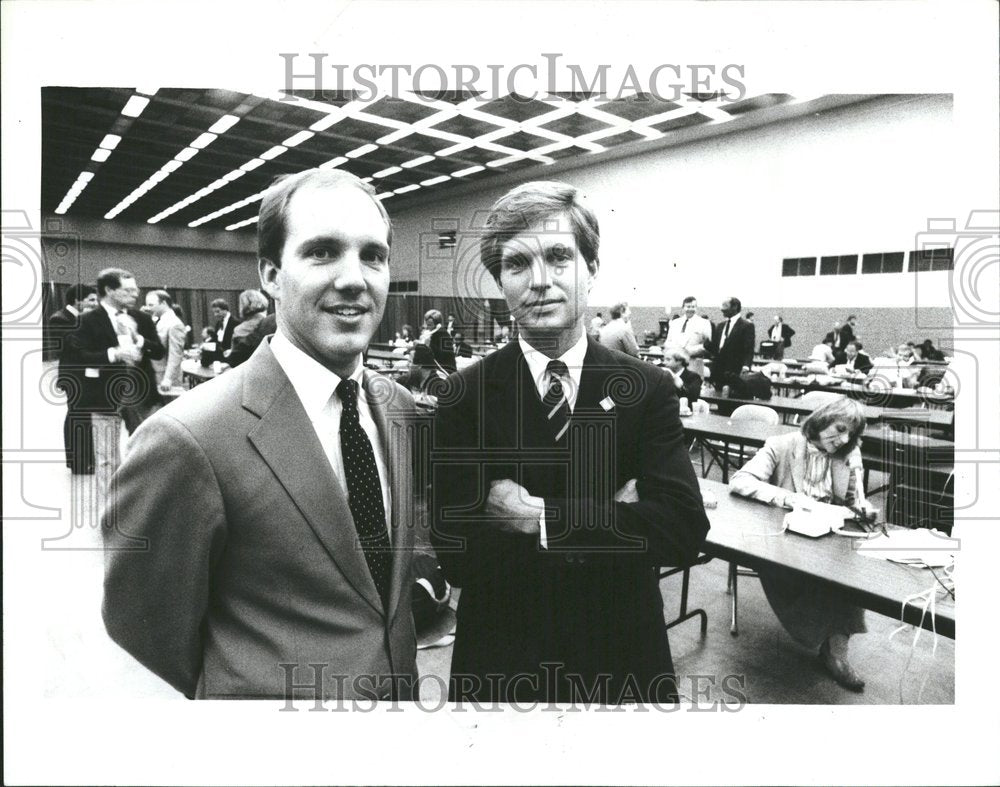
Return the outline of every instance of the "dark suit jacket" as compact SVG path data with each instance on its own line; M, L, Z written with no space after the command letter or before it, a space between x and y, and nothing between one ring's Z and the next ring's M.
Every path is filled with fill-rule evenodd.
M349 505L293 387L265 341L247 363L185 394L147 420L134 434L125 461L113 479L118 491L115 526L105 514L104 528L107 550L103 615L110 636L148 668L190 698L285 697L287 676L282 664L298 664L293 683L312 684L314 673L308 664L325 664L322 695L328 697L390 696L382 679L393 674L414 680L416 640L411 611L409 574L415 521L411 449L406 429L418 422L411 394L380 376L365 372L364 383L386 453L391 497L390 529L394 549L388 609L384 608L360 548ZM410 697L404 681L395 693L402 699ZM312 688L299 688L294 695L312 697Z
M231 348L233 332L236 326L240 322L234 314L230 313L224 332L221 331L222 322L220 321L215 324L214 328L216 340L219 344L219 350L223 351Z
M701 389L703 380L701 376L687 369L683 369L681 373L681 377L683 385L682 389L678 391L678 397L685 397L689 399L689 404L697 401L700 397Z
M78 328L67 337L68 358L76 370L82 370L85 385L80 403L81 410L98 413L113 413L123 406L136 406L158 401L159 396L151 360L159 360L165 357L166 351L161 343L152 317L134 308L127 311L136 323L138 333L143 337L142 360L135 366L122 362L110 363L107 349L118 346L118 337L109 315L102 305L81 315ZM86 370L96 370L98 377L90 376Z
M791 345L791 338L795 335L795 331L788 325L782 322L781 327L781 333L783 345L787 350ZM769 328L767 336L770 337L770 330Z
M231 353L225 360L232 367L237 366L249 359L257 348L266 337L274 334L277 328L276 315L272 313L265 316L249 335L235 342L231 349Z
M68 349L68 337L78 326L80 315L74 315L64 307L50 316L48 337L55 357L59 359L57 377L57 383L67 394L69 407L73 408L79 399L82 386L82 370L73 367Z
M448 373L456 371L456 366L453 342L452 338L442 327L432 333L429 339L429 346L436 362Z
M858 351L854 361L854 370L860 372L868 372L873 367L873 363L869 355L863 351Z
M610 350L589 338L577 401L565 443L557 446L518 343L513 342L448 379L453 388L440 396L434 432L431 469L433 540L449 581L461 587L457 634L451 669L450 697L495 700L573 699L573 682L608 703L620 699L623 685L633 681L637 697L672 697L671 662L656 567L688 565L696 558L709 526L683 436L674 386L662 369ZM504 534L477 520L492 480L510 478L545 500L548 549L541 549L538 535ZM638 479L638 503L613 503L614 493L631 479ZM562 676L549 674L543 664L561 664ZM499 683L487 679L491 673L503 676Z
M740 316L734 324L723 346L719 348L723 329L726 321L713 325L711 348L713 359L711 370L711 379L717 384L729 384L733 377L738 377L743 367L752 365L755 347L755 329L753 323Z
M839 336L837 341L833 346L834 351L842 351L850 341L854 339L853 329L846 324L839 329ZM824 342L834 342L834 331L831 330L825 335Z

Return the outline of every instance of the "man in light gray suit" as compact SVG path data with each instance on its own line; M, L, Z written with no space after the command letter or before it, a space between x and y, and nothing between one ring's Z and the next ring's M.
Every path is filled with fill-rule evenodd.
M150 291L146 297L146 310L152 315L160 341L166 350L165 359L151 361L160 393L169 393L172 389L180 386L182 382L181 363L183 358L186 330L184 325L173 310L171 297L164 289Z
M621 302L611 307L610 313L612 320L601 328L599 334L599 341L604 347L624 353L633 357L639 357L638 345L632 328L629 322L630 316L630 310L627 303Z
M692 372L704 378L705 372L703 359L707 354L706 345L710 343L712 332L712 324L708 319L697 314L698 303L695 297L689 296L684 299L682 306L682 314L670 321L666 344L680 347L687 351L690 358L688 369Z
M189 392L147 421L134 435L127 459L115 477L117 499L103 520L107 551L103 615L109 635L143 664L189 698L411 698L416 685L415 638L408 579L413 539L415 487L409 434L419 421L409 392L362 367L362 355L381 319L388 295L391 225L372 188L344 171L312 170L283 178L268 189L261 202L258 228L260 285L276 302L277 330L243 365Z

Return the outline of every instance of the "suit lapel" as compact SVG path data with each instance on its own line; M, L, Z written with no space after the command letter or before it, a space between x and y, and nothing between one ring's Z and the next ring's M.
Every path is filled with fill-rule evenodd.
M117 346L118 342L117 335L117 331L110 315L106 309L102 305L97 308L101 314L98 323L105 336L105 343L109 346Z
M382 605L359 543L350 508L297 394L266 343L247 363L251 366L244 381L243 406L261 417L248 436L352 587L377 611L382 612Z
M598 408L605 388L605 381L611 371L621 369L616 363L613 370L609 364L613 361L603 357L602 347L588 337L588 345L581 372L580 385L574 410L575 415L581 414L585 411Z
M495 354L495 365L488 378L482 380L484 411L493 415L489 418L480 419L485 424L492 424L499 429L501 439L495 444L499 447L521 447L522 439L520 432L519 404L524 394L523 386L531 384L530 375L518 342L513 341ZM484 445L494 444L492 440L485 439ZM480 365L485 376L487 364Z
M417 495L414 480L412 446L417 437L416 431L419 427L413 411L407 408L410 418L403 418L393 405L397 400L397 387L389 379L366 371L363 378L367 401L377 428L385 462L390 495L389 523L393 560L389 598L388 620L393 621L402 593L407 591L407 555L413 547L415 519L410 513Z

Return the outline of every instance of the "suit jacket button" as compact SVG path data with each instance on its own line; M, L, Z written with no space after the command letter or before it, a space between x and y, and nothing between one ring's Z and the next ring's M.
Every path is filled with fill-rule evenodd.
M566 554L564 557L565 562L570 564L574 562L574 558L572 554Z

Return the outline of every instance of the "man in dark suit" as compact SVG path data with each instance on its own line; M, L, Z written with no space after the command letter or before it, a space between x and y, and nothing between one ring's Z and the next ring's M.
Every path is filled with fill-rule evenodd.
M863 351L863 347L860 341L850 341L845 348L845 358L844 371L850 374L857 373L862 373L866 374L873 368L873 363L869 355Z
M678 397L687 397L689 405L700 398L702 381L701 376L689 370L688 365L690 361L690 356L685 348L668 345L664 347L663 361L664 367L669 373L675 384Z
M86 285L78 284L70 287L67 291L65 307L52 314L49 319L49 337L57 347L59 360L57 384L67 397L67 413L64 420L63 433L66 464L74 474L92 474L94 470L93 439L89 413L81 409L85 380L82 369L72 364L67 339L69 334L77 328L81 314L98 306L96 288Z
M122 422L130 434L161 402L151 361L164 358L165 352L151 317L135 307L140 292L133 274L124 269L108 268L100 272L96 282L100 306L81 315L77 329L67 337L69 358L76 367L82 369L84 388L80 408L90 413L93 426L95 466L99 490L106 493L111 476L120 462L119 439Z
M772 324L767 334L767 339L774 343L773 352L772 357L777 360L783 359L785 350L789 348L792 344L791 340L795 333L794 329L783 321L783 317L776 315Z
M231 349L234 328L240 323L230 312L229 304L222 297L211 301L212 314L215 320L214 331L219 352Z
M585 334L583 323L588 294L599 268L597 220L567 183L537 182L516 187L493 206L481 244L482 262L497 282L518 325L519 338L449 378L451 389L441 393L433 440L431 472L433 539L448 580L462 587L449 694L451 700L504 701L671 701L676 691L656 567L690 564L709 530L698 486L683 438L674 386L663 370L604 347Z
M409 578L415 519L410 432L419 421L410 393L363 368L362 355L383 316L389 285L390 220L371 187L341 170L310 170L278 180L262 197L258 227L260 287L276 302L277 331L246 363L189 392L151 418L134 435L126 460L117 476L116 520L104 518L107 552L103 614L109 635L140 662L186 696L204 698L412 698L416 677L416 642L411 612Z
M725 319L714 326L710 350L713 354L713 361L711 367L711 382L718 389L725 385L733 385L744 371L749 372L753 361L755 346L755 330L753 324L741 316L742 306L739 298L731 297L723 301L720 309Z
M456 366L453 339L443 328L443 318L440 310L432 309L427 311L424 317L425 328L430 332L426 342L430 348L435 362L446 374L456 371Z
M841 364L846 362L846 355L845 350L848 343L853 340L855 335L852 326L855 317L852 315L848 318L848 322L843 325L838 322L835 322L831 331L827 333L823 342L831 344L836 364Z
M473 355L472 347L464 339L464 334L460 331L454 331L453 338L454 353L456 357L460 357L471 358Z

